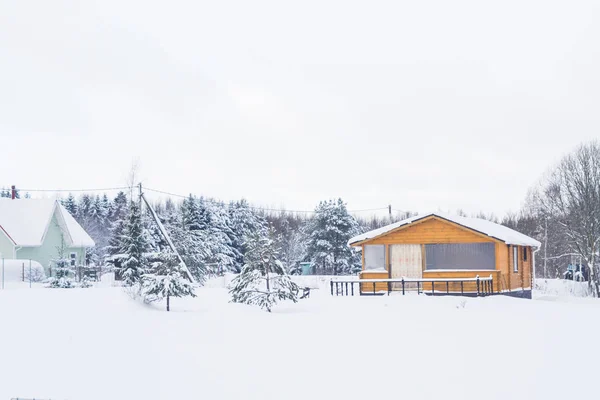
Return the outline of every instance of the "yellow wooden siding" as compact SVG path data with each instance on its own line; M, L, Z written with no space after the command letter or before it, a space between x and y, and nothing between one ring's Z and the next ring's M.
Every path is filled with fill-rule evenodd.
M461 228L449 222L433 218L422 222L418 222L396 231L372 240L367 244L419 244L442 243L472 243L491 242L495 239L483 236L466 228Z
M474 278L478 275L482 278L486 278L492 275L493 279L493 285L495 293L499 290L500 276L500 271L494 270L468 271L451 271L438 270L434 271L423 271L423 279L440 279L449 278L453 279L466 278ZM463 282L463 290L466 292L475 292L477 288L476 282ZM460 282L449 282L448 287L451 292L460 292L461 288ZM446 291L446 283L440 282L435 282L434 285L436 291ZM423 287L425 291L432 291L432 283L424 283Z
M361 279L388 279L389 277L388 272L382 272L363 272L359 275ZM388 291L388 284L385 282L375 282L375 291ZM373 293L373 283L361 283L361 291L367 293Z
M509 246L503 243L496 243L496 270L500 271L501 274L499 279L500 289L502 291L510 290L510 285L511 281L509 259Z

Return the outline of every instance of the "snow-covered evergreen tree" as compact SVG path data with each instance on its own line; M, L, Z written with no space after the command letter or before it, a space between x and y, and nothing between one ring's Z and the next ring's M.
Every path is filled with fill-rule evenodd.
M65 208L73 217L77 217L77 204L75 198L73 194L69 193L68 197L62 201L62 204Z
M124 261L121 266L121 274L123 282L127 287L139 283L145 267L145 261L144 257L146 249L146 244L140 207L137 202L131 202L129 215L125 227L121 243L121 253L125 255Z
M144 274L142 280L142 289L147 301L160 301L166 298L166 309L170 312L170 297L184 297L188 296L195 297L194 288L190 281L187 278L183 268L178 258L173 252L166 251L159 254L157 260L153 262L148 273Z
M339 200L321 201L315 210L315 215L308 225L309 236L307 252L308 257L320 273L345 274L353 273L360 269L360 260L358 254L348 246L348 240L359 232L358 222L348 212L345 204L340 198Z
M263 235L266 228L266 223L263 218L250 208L250 206L246 200L242 199L241 201L235 202L231 202L228 207L228 221L229 229L228 231L233 251L234 262L233 267L236 272L240 272L244 264L244 255L247 251L246 242L249 237L256 234Z
M52 260L50 264L51 272L51 276L48 280L48 287L55 288L73 288L75 285L72 276L74 272L71 267L70 261L67 257L67 247L63 237L61 235L61 240L60 245L56 247L57 253L57 257Z
M270 228L268 236L253 235L247 242L246 262L241 273L231 282L230 293L232 297L232 302L257 305L271 313L273 305L282 300L290 300L294 302L298 301L298 286L294 283L286 272L279 258L279 250L276 243L274 230Z

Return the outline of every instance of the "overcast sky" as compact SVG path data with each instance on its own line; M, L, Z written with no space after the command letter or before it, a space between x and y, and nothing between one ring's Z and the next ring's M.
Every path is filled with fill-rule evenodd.
M15 184L23 188L79 188L123 186L133 159L139 159L141 178L146 186L179 193L192 193L229 200L244 197L257 204L311 210L319 200L341 196L352 209L392 206L397 209L422 211L438 209L494 212L499 214L519 208L529 188L552 163L581 142L600 136L600 1L509 0L498 2L476 0L372 1L313 0L295 1L57 1L0 0L0 128L2 156L0 185Z

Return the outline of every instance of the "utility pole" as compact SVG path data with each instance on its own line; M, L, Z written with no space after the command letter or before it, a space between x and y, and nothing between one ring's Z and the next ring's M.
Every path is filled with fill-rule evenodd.
M142 184L140 181L138 185L139 191L139 200L140 214L142 214L142 205L143 207L142 200L143 191L142 188Z
M389 205L388 206L388 210L389 214L390 224L393 223L392 214L392 208L391 204Z

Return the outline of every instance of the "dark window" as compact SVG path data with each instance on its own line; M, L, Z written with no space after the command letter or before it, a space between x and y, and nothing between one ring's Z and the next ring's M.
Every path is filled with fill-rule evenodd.
M466 243L464 244L431 244L425 245L426 261L426 270L450 269L463 270L495 270L495 243Z
M523 261L527 261L527 248L525 247L523 247Z

